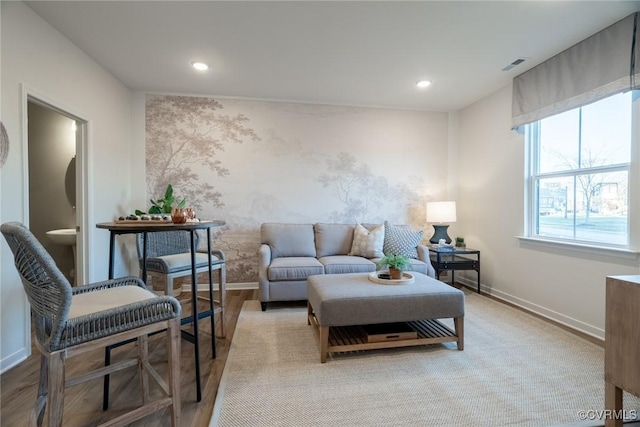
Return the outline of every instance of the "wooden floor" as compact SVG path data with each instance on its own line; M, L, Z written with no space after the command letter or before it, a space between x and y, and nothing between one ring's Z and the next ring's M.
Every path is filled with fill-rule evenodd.
M257 290L228 291L225 312L226 338L216 338L217 359L211 359L210 326L208 318L200 322L202 401L196 403L195 375L193 345L182 339L182 357L181 364L182 410L181 427L208 427L220 380L243 301L257 299ZM111 375L110 408L106 411L102 411L102 379L96 380L67 389L65 395L65 406L64 427L92 427L113 418L140 404L138 377L135 368ZM31 355L27 360L0 376L0 426L15 427L28 426L28 417L35 401L39 371L39 353L34 347ZM72 376L78 373L101 366L103 362L103 351L97 351L71 360L67 373ZM151 362L163 376L166 372L166 354L163 336L158 335L150 339L149 346ZM137 427L163 427L169 425L168 409L132 424ZM131 344L113 351L112 360L117 361L118 357L134 355L135 346ZM184 313L190 312L189 304L184 306ZM639 421L624 426L640 426Z
M211 331L209 319L199 321L200 341L200 358L202 385L202 400L196 403L195 369L193 345L182 339L181 379L182 403L181 427L206 427L209 423L220 380L229 350L231 340L242 305L245 300L257 299L257 290L235 291L227 291L225 314L226 338L216 338L216 359L211 359ZM102 379L95 380L66 389L65 394L64 427L83 427L96 426L141 404L138 376L135 367L111 376L110 406L107 411L102 411ZM36 399L40 356L35 346L27 360L0 376L0 425L10 427L28 426L28 418ZM102 366L104 355L102 351L96 351L70 360L67 369L67 377ZM159 334L149 339L150 361L164 377L166 371L166 354L164 334ZM169 425L169 415L166 409L131 425L154 427ZM130 344L113 351L112 361L116 361L124 355L135 355L135 344ZM184 305L183 313L190 313L190 305ZM207 308L206 301L200 309Z

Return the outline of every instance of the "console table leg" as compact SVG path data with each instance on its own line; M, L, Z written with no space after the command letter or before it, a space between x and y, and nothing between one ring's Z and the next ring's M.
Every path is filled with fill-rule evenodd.
M606 417L605 422L605 427L623 427L623 419L612 415L622 411L623 407L623 391L611 382L605 381L605 409L609 411L610 416Z

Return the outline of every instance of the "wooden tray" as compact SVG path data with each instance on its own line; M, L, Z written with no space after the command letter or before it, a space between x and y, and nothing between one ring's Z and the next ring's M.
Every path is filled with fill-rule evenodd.
M402 279L380 279L377 274L384 273L384 271L378 271L370 273L368 277L370 281L380 284L389 285L401 285L413 283L415 279L413 275L407 272L402 272Z
M162 220L144 220L140 219L136 220L121 220L117 219L113 221L113 222L117 224L146 224L150 225L161 224L172 223L172 219Z

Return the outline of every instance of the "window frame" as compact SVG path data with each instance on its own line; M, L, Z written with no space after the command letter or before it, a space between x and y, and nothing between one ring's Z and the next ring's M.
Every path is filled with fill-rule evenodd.
M525 195L524 199L525 209L524 227L525 235L517 237L522 241L539 246L572 249L581 252L592 253L634 259L640 254L640 133L640 90L632 91L632 121L630 163L620 163L607 166L588 167L559 172L536 173L540 161L538 148L540 127L540 120L525 126L524 138L526 146L525 155ZM538 194L538 184L541 179L573 177L586 174L627 171L627 244L614 244L589 241L575 238L575 225L573 232L574 238L566 238L541 235L537 233L539 225Z

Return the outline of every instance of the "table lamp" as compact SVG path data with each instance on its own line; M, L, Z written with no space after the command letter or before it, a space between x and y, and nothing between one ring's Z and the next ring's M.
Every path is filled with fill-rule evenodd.
M430 240L431 244L438 244L440 239L444 239L446 243L451 243L452 239L448 236L447 231L448 225L444 225L441 223L449 223L456 222L456 205L455 201L445 201L441 202L427 202L427 222L433 223L434 233Z

